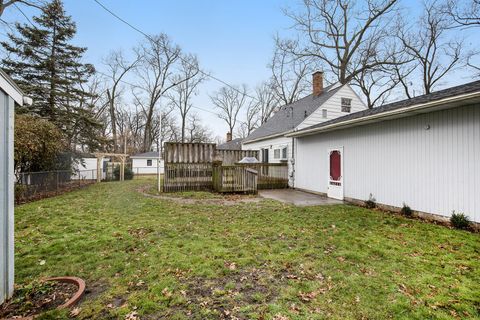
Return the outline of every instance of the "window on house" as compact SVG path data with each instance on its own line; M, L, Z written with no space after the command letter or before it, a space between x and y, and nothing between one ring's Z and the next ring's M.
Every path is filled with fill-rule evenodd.
M264 163L268 163L269 161L269 150L267 149L262 149L262 162Z
M287 147L284 147L282 150L282 159L287 159Z
M341 98L341 111L344 112L351 112L351 103L352 99L346 98Z
M327 109L322 109L322 118L327 118Z
M152 166L152 160L147 160L147 166Z
M280 151L282 150L278 149L274 149L274 159L280 159Z

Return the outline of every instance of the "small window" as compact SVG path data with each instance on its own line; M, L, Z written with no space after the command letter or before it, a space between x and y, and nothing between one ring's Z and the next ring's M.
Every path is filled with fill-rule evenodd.
M147 160L147 166L152 166L152 160Z
M282 150L282 159L287 159L287 147L284 147Z
M280 151L282 150L278 149L275 149L274 152L274 159L280 159Z
M344 112L351 112L351 103L352 99L346 98L341 98L341 111Z
M322 118L327 118L327 109L322 109Z

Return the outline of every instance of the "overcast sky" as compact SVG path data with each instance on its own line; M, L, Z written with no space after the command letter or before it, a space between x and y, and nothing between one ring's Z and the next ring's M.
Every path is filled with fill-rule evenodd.
M177 0L173 1L161 0L100 0L108 7L122 17L148 34L165 33L186 52L196 54L204 70L231 84L247 84L250 89L270 76L266 66L272 54L273 46L273 37L277 32L286 37L290 32L291 21L283 15L282 8L297 5L298 1L276 0ZM94 64L99 71L105 70L101 62L110 50L122 48L127 51L142 40L142 36L110 15L92 0L64 0L66 10L77 24L78 31L75 40L76 45L89 47L84 60ZM200 88L200 93L195 99L195 105L205 109L214 111L208 96L221 86L217 81L211 80ZM213 114L196 110L214 133L223 137L227 130L227 126ZM404 0L402 5L409 9L413 18L422 2L415 0ZM3 18L8 21L18 20L25 21L24 17L13 9L6 12ZM457 76L450 84L470 81ZM34 10L23 8L27 15L34 14ZM6 34L4 28L1 33Z

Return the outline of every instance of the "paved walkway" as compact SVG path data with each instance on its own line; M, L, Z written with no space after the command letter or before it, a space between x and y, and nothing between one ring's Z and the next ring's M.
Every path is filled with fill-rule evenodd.
M333 199L322 196L301 191L290 189L277 189L273 190L259 190L259 194L261 197L275 200L296 205L297 206L309 206L324 205L341 204L344 202L337 200Z

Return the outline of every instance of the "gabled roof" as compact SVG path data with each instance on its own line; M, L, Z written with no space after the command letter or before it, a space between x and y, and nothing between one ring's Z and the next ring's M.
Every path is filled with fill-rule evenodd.
M159 157L159 153L157 152L144 152L146 153L141 153L133 155L129 158L135 159L135 158L139 159L144 158L157 158Z
M221 150L241 150L241 146L243 139L244 138L239 138L226 142L222 144L217 145L216 149Z
M274 115L258 128L249 135L242 143L247 143L268 138L271 136L276 136L284 134L292 130L305 120L305 118L311 114L325 103L325 102L344 86L336 86L334 84L325 88L323 93L317 97L312 94L298 100L291 104L282 106ZM292 109L293 111L293 118L292 115Z
M427 108L436 102L448 103L452 104L457 103L469 98L477 92L480 97L480 81L477 81L449 88L432 93L383 105L379 107L365 110L353 113L327 121L287 134L290 136L300 136L330 129L334 127L338 128L360 123L365 122L373 122L373 118L380 119L384 119L391 114L397 117L410 112L426 112Z

